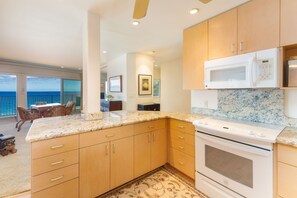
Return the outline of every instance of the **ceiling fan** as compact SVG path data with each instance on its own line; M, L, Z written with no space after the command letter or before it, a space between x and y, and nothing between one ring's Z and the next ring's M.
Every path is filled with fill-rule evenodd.
M146 16L147 11L149 3L149 0L135 0L135 3L133 17L135 19L140 19ZM212 0L198 0L201 2L205 4L210 2Z

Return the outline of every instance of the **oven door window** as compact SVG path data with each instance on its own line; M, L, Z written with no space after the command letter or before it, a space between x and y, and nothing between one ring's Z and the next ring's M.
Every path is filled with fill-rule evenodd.
M207 145L205 145L205 166L210 169L222 175L248 187L253 188L253 161L249 159L230 153Z

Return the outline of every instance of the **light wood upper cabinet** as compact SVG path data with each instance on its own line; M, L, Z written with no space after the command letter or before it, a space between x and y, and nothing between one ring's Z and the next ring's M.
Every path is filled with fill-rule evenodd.
M297 22L296 24L297 14L296 10L297 6L297 1L295 0L281 0L281 33L280 31L281 36L280 38L281 46L283 46L295 44L297 43L297 38L296 34L297 30Z
M111 150L111 189L121 185L133 179L133 169L134 171L133 164L133 137L130 137L110 142Z
M95 197L106 192L110 189L110 160L109 143L103 143L97 145L80 149L80 198L86 198Z
M215 59L229 56L236 55L237 53L237 9L233 9L229 11L210 19L209 22L209 59Z
M280 0L253 0L243 5L238 7L238 54L246 53L261 50L278 47L279 45L279 32L280 24L279 26L280 16Z
M183 34L183 89L204 89L204 61L206 61L208 57L208 23L207 21L200 24L194 26L185 30Z

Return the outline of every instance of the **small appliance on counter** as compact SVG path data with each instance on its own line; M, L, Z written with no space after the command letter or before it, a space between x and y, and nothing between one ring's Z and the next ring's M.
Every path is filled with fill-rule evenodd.
M286 62L284 74L284 86L287 87L297 87L297 57L292 57L294 58L293 60L289 60Z

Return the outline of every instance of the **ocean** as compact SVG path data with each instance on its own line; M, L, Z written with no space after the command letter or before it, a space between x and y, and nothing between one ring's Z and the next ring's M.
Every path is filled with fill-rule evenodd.
M63 97L62 95L63 101L61 99L61 92L59 91L54 91L50 92L27 92L27 108L31 107L29 106L37 102L56 103L67 103L67 101L72 101L76 102L76 104L80 103L80 92L64 92ZM17 105L16 98L16 92L0 92L0 117L7 117L16 115L16 109Z

